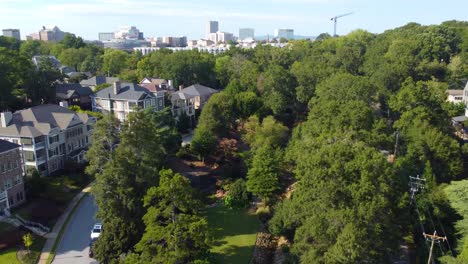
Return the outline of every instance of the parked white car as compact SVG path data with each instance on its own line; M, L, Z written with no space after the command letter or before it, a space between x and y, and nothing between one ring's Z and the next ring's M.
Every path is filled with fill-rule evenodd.
M91 240L97 239L99 236L102 230L102 224L100 223L96 223L91 231Z

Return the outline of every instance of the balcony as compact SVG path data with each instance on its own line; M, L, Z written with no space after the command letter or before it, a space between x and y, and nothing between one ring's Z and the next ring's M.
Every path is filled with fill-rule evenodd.
M7 195L6 191L2 191L4 192L0 192L0 202L4 200L6 200L7 196Z
M44 163L46 161L46 157L44 156L40 156L42 157L37 157L37 160L36 161L38 165Z
M45 145L44 141L40 142L35 143L35 147L36 149L40 149L45 147Z

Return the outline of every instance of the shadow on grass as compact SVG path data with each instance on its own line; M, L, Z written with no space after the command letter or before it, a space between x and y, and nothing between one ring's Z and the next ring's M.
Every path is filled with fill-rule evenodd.
M211 251L218 264L219 263L248 263L252 255L254 249L256 237L259 227L259 223L256 215L249 214L246 209L230 209L220 205L215 207L206 209L206 214L210 227L214 241L213 242Z
M219 264L236 264L249 263L254 249L254 245L250 246L242 246L242 247L230 245L224 249L222 253L216 252L212 252L212 255L214 259L214 263Z

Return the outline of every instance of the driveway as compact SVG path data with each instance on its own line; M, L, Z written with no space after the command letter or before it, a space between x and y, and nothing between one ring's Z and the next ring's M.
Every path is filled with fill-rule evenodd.
M82 264L99 263L93 259L88 257L90 238L90 233L94 223L99 222L94 218L97 208L94 203L94 199L92 195L88 195L84 197L72 216L64 232L61 240L57 248L53 264Z

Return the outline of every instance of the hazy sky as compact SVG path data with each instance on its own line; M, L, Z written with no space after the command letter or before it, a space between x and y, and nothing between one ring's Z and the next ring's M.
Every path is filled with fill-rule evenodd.
M56 25L64 31L71 32L88 40L97 39L99 32L115 32L122 26L134 25L147 36L179 36L186 35L190 40L204 36L206 20L218 20L222 31L233 32L236 36L240 27L254 27L256 35L272 35L275 28L293 28L296 35L315 36L324 32L333 33L333 22L329 19L336 15L350 12L354 13L339 20L337 33L342 35L359 28L377 33L412 22L423 24L436 24L448 20L468 20L468 0L392 0L240 0L141 0L0 0L0 28L19 28L23 39L28 34L38 30L44 25Z

